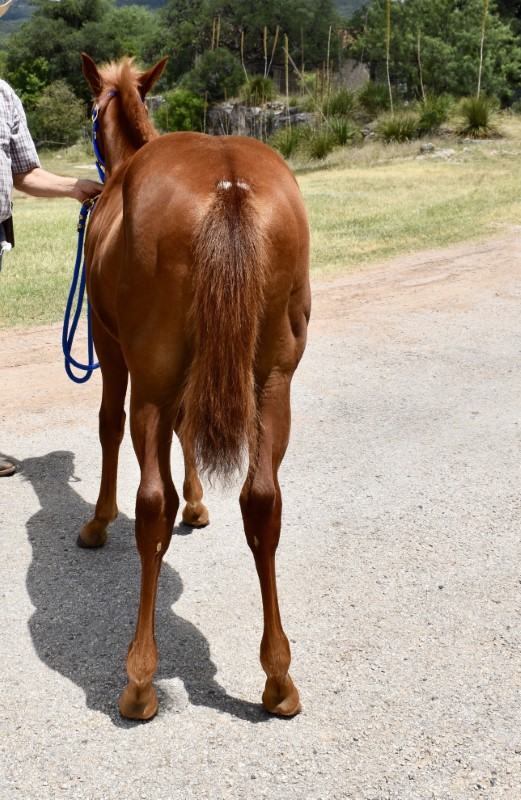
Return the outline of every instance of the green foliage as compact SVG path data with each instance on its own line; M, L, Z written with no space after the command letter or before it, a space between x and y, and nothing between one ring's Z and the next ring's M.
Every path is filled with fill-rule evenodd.
M460 122L457 128L457 132L460 137L478 139L483 138L496 137L501 135L497 124L498 120L498 105L497 100L480 95L479 97L473 96L463 99L460 104L458 111L460 118Z
M357 100L360 107L368 116L373 117L384 111L390 110L390 100L387 86L383 84L379 83L368 82L357 91Z
M146 49L145 43L152 40L159 26L158 17L145 8L133 7L116 8L112 0L63 0L59 3L48 0L35 0L35 12L10 39L6 65L6 79L30 102L34 101L38 88L35 81L40 81L41 88L58 80L65 80L78 96L90 100L90 92L81 72L81 52L86 52L97 61L102 62L119 58L125 55L137 55ZM45 72L39 67L43 64L47 64Z
M241 99L252 105L259 106L274 100L277 94L275 84L270 78L261 75L257 75L250 79L248 83L244 84L241 90Z
M291 158L297 151L302 141L303 133L301 128L294 126L287 126L287 127L277 132L271 139L269 143L275 149L286 159Z
M342 146L355 142L361 136L360 132L348 119L340 117L334 117L329 120L330 128L334 135L337 143Z
M29 123L32 135L38 143L53 147L75 142L81 134L85 121L85 108L83 103L77 99L72 91L65 82L60 80L51 84L44 89L35 105L34 111L28 115Z
M376 133L385 143L409 141L417 137L418 131L418 117L413 113L406 111L399 111L382 115L377 119L376 126Z
M239 53L240 43L240 30L244 31L246 64L263 60L264 52L263 42L265 25L268 29L267 49L270 54L274 43L276 26L288 37L289 51L300 69L303 59L307 69L320 66L327 57L327 44L330 25L335 31L339 26L334 0L286 0L276 3L271 0L267 3L256 0L236 0L232 3L221 0L206 0L204 4L209 24L215 18L220 17L220 42L233 52ZM282 60L282 36L278 36L276 59ZM207 36L211 36L211 23L207 29Z
M161 28L154 47L171 56L167 69L169 81L178 80L187 70L194 67L197 57L215 45L215 22L219 21L219 37L218 46L225 48L239 57L241 49L241 35L244 34L244 58L246 65L258 68L258 64L269 62L275 45L274 63L283 63L282 51L283 37L276 34L277 27L288 36L289 48L292 57L300 68L304 60L307 68L320 67L327 57L327 44L330 25L334 31L339 30L338 17L333 0L285 0L281 2L259 2L255 0L236 0L229 2L222 0L170 0L160 12ZM336 58L342 47L337 36L330 56ZM264 32L267 28L266 54L264 50Z
M428 0L403 0L391 3L390 71L392 83L399 84L408 96L422 96L421 79L427 90L439 94L447 93L458 95L475 93L478 80L480 46L483 18L483 0ZM492 0L487 20L482 77L482 87L485 93L493 94L506 100L521 77L521 49L509 23L499 17L496 3ZM379 80L384 80L386 55L385 48L386 0L372 0L364 14L359 14L355 23L364 31L349 47L349 55L356 58L364 54L364 60L370 62Z
M420 134L426 134L438 131L441 126L448 121L451 110L454 102L452 97L448 95L442 95L438 96L432 95L427 95L424 99L417 104L417 111L419 116L418 125L418 130Z
M207 51L198 59L194 68L183 77L182 86L202 97L207 97L209 101L215 101L236 96L244 80L243 68L237 58L225 48Z
M34 107L43 90L48 84L49 62L44 58L40 56L31 60L26 61L20 65L16 72L12 73L9 77L11 82L21 99L26 111L31 111Z
M178 131L201 131L203 124L205 105L204 101L198 96L187 90L178 89L164 94L164 102L155 113L154 121L159 130L163 133Z
M332 94L328 101L325 102L323 110L325 114L336 116L346 116L352 113L357 108L357 98L355 92L352 91L346 88L341 88Z
M321 160L328 156L337 145L338 141L334 131L326 127L322 127L315 130L309 131L303 140L302 151L309 158L313 160Z

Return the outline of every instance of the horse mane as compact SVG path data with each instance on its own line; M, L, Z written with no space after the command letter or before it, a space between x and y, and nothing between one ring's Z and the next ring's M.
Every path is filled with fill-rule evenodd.
M119 106L125 119L125 130L136 146L140 147L158 136L158 133L151 122L147 112L145 102L141 97L139 79L143 73L134 66L134 58L125 58L118 62L110 62L99 68L99 72L104 88L103 95L97 100L102 108L109 102L111 92L117 92L120 102Z

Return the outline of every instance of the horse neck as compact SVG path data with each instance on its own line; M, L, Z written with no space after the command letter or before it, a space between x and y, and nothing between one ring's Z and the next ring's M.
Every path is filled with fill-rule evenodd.
M144 105L132 109L132 116L125 107L120 108L117 103L111 103L108 107L104 116L103 126L104 154L106 174L108 178L119 165L130 158L145 144L158 135L149 120Z

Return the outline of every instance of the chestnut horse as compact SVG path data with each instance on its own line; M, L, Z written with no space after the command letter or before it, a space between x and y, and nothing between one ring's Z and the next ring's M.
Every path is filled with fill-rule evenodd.
M281 528L281 494L277 474L288 443L290 430L290 381L304 350L310 309L308 224L300 190L285 162L264 144L249 138L182 132L159 136L148 118L144 98L163 71L167 59L141 74L128 59L99 68L84 54L83 72L94 94L98 113L97 145L106 163L106 184L91 217L85 247L88 293L92 308L92 330L103 379L99 426L102 451L102 477L94 518L81 530L78 545L97 548L106 542L108 525L117 517L116 490L118 452L125 427L124 401L130 374L130 429L141 475L136 502L136 539L142 567L139 612L127 659L128 683L118 702L125 718L149 719L158 711L152 680L158 667L153 618L160 565L171 540L179 499L171 477L170 452L173 430L180 437L185 463L183 522L196 527L209 523L197 469L228 480L241 465L245 451L249 454L249 469L239 498L245 529L260 581L265 622L259 657L267 678L262 700L266 711L290 717L300 710L299 695L289 675L290 648L280 620L274 561Z

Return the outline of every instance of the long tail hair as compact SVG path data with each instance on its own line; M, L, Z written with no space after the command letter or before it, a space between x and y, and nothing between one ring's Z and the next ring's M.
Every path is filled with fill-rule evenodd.
M194 351L182 399L183 414L179 434L186 445L194 450L199 469L210 476L214 475L225 480L241 467L246 446L255 454L258 432L258 413L253 370L263 299L266 266L265 241L251 201L250 189L240 182L231 184L222 182L217 188L212 202L195 234L193 271L194 295L191 316L193 331Z

